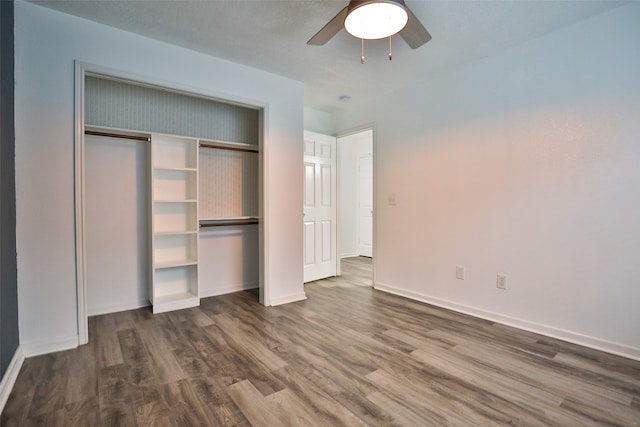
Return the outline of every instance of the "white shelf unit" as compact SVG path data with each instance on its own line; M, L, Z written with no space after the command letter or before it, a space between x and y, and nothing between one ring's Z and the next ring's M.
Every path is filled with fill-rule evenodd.
M152 134L151 141L151 248L151 284L149 294L154 313L158 313L196 306L200 305L198 281L198 155L198 140L158 134Z

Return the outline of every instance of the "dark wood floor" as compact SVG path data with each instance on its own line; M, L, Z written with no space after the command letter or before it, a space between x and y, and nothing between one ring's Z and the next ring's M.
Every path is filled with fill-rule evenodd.
M90 318L90 343L78 349L26 359L1 419L2 425L91 426L175 425L268 426L314 426L367 425L377 426L512 425L539 426L640 425L640 363L372 290L367 275L367 259L346 261L343 277L307 284L307 301L269 308L259 306L253 293L244 292L202 300L202 307L157 315L143 309Z

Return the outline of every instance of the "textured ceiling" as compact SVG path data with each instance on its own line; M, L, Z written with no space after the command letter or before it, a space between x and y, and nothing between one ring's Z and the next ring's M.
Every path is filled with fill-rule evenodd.
M128 31L299 80L305 82L305 106L330 112L342 106L338 96L348 95L353 99L362 99L379 92L410 84L444 68L485 56L570 25L628 2L622 1L436 1L405 0L407 4L433 36L433 40L413 51L399 38L393 42L393 62L387 59L388 41L370 41L365 44L367 60L364 65L360 63L360 42L343 31L323 46L308 46L305 42L349 2L345 1L229 0L190 1L182 0L134 0L67 1L33 1L44 6Z

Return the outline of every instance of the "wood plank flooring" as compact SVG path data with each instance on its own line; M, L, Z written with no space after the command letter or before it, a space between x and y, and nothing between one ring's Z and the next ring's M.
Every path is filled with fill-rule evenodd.
M565 426L640 426L640 363L373 290L369 258L345 259L341 277L306 284L308 300L269 309L259 305L252 291L204 299L198 308L154 315L148 308L90 318L90 344L77 349L26 359L0 420L3 426L365 426L475 426L480 425Z

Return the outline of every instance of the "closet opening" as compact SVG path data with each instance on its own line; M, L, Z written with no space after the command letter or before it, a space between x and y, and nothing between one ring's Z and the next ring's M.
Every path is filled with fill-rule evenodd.
M263 268L265 241L263 229L263 170L262 159L265 105L228 100L178 87L171 87L78 62L76 66L76 253L79 344L88 343L88 316L150 306L154 313L198 306L202 298L250 289L264 305L267 300Z

